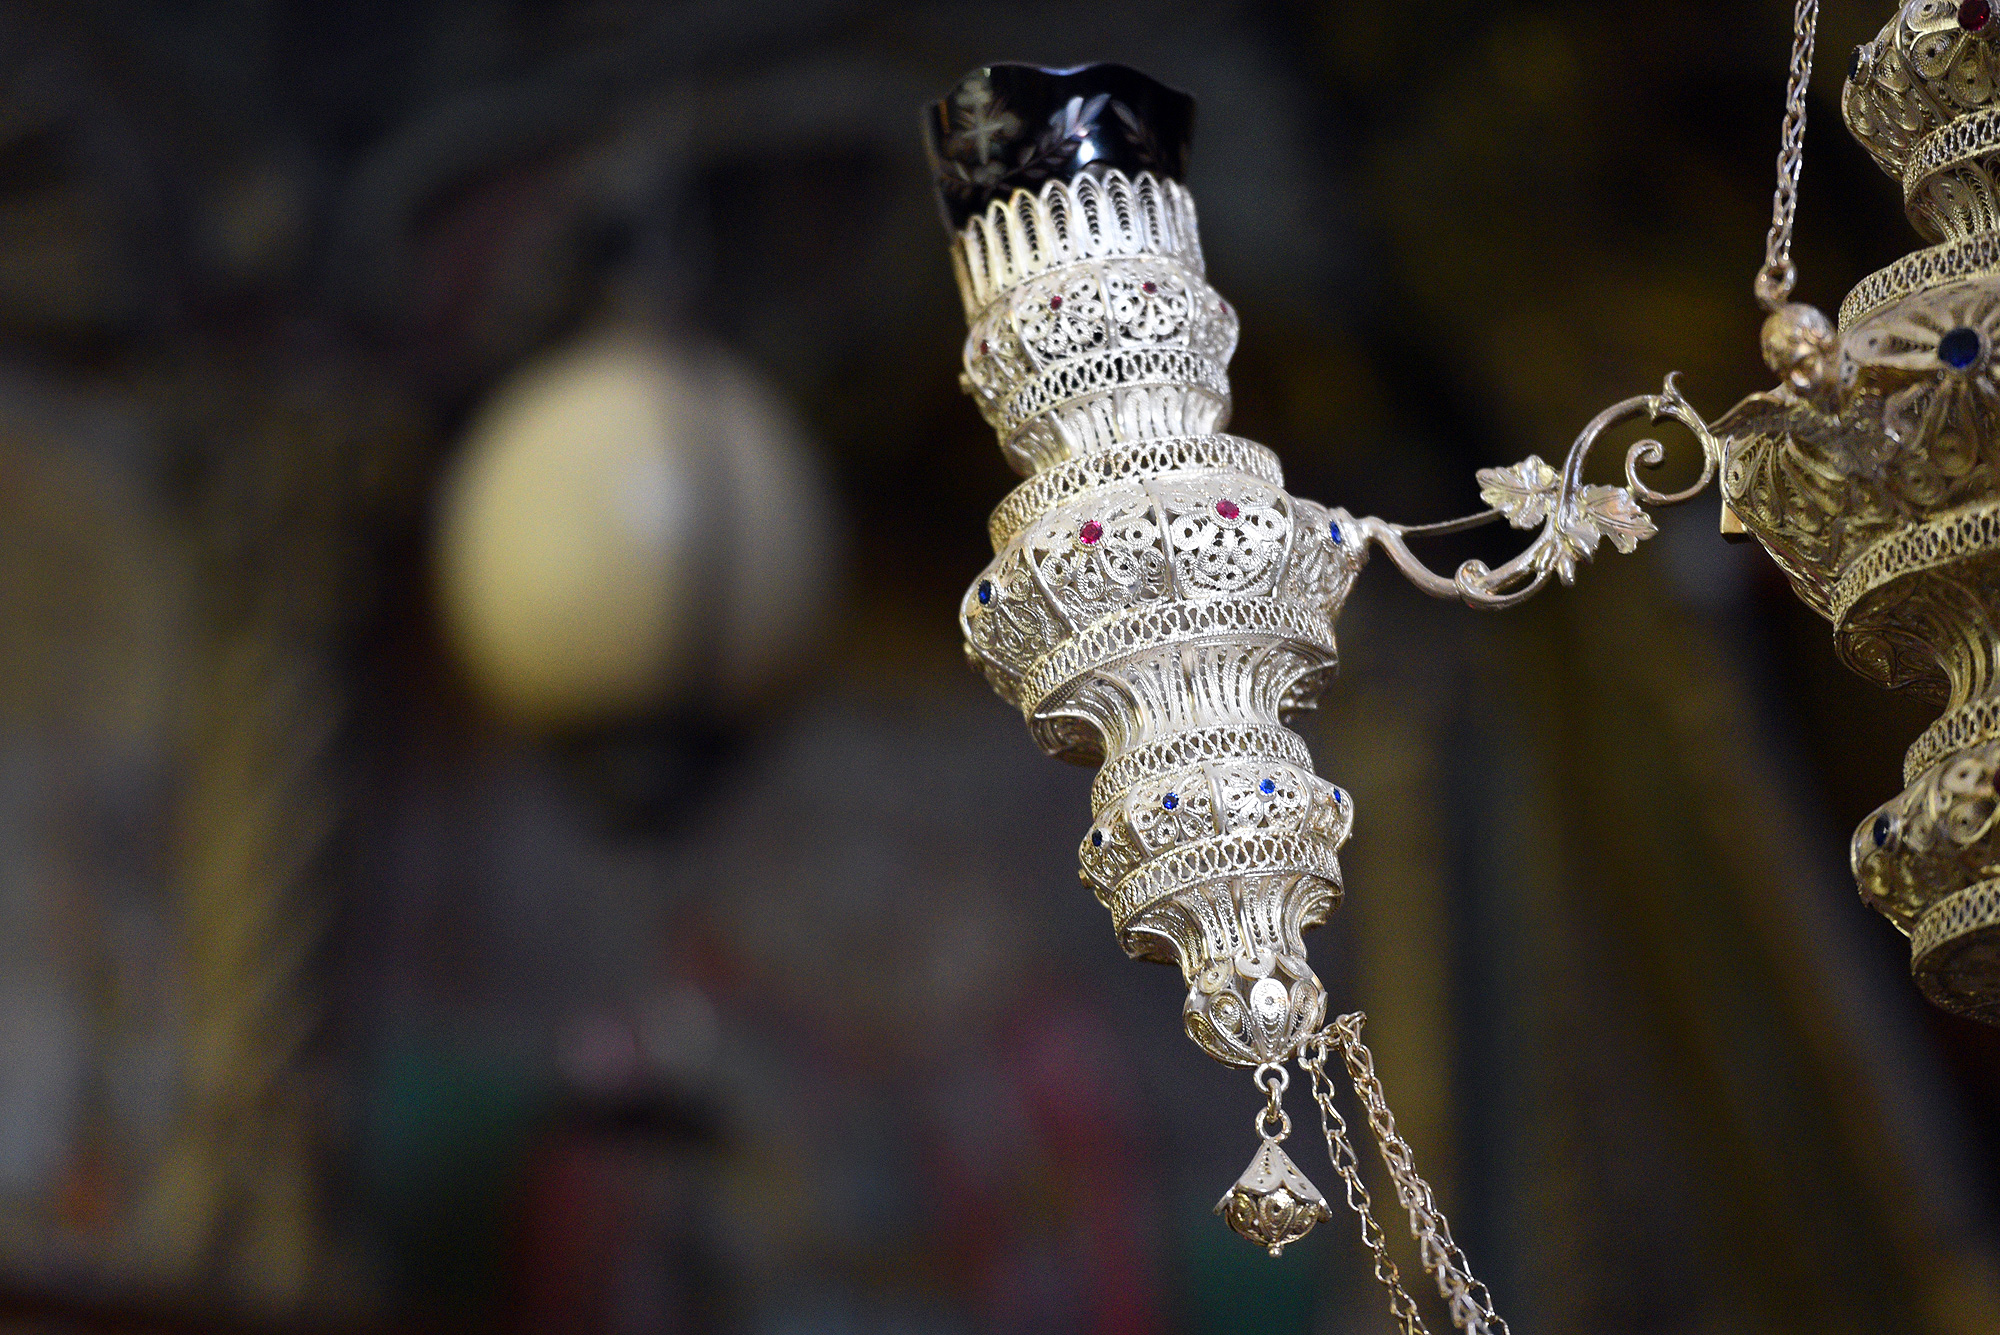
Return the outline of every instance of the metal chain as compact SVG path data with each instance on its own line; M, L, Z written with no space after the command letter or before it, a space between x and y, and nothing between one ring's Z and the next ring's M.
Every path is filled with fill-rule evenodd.
M1321 1062L1329 1044L1338 1047L1400 1201L1407 1212L1423 1266L1435 1279L1455 1326L1474 1335L1511 1335L1507 1323L1496 1314L1488 1288L1471 1274L1468 1260L1453 1239L1445 1216L1437 1207L1430 1187L1415 1169L1413 1151L1398 1132L1370 1053L1359 1034L1366 1015L1357 1011L1337 1018L1317 1038Z
M1299 1055L1300 1066L1310 1075L1312 1095L1320 1109L1329 1152L1335 1170L1344 1184L1347 1204L1360 1219L1363 1241L1373 1255L1375 1276L1390 1292L1390 1307L1403 1335L1430 1335L1415 1302L1401 1284L1399 1269L1388 1253L1385 1234L1373 1214L1370 1194L1359 1173L1359 1158L1348 1135L1345 1121L1333 1102L1333 1085L1325 1070L1329 1044L1322 1035L1315 1051Z
M1781 146L1777 161L1777 184L1764 264L1755 281L1755 294L1767 310L1775 311L1787 302L1796 280L1796 266L1790 256L1806 121L1806 92L1810 77L1819 0L1796 0L1794 20L1795 37L1790 66L1785 117L1781 129Z
M1267 1062L1258 1066L1253 1074L1253 1082L1266 1091L1267 1102L1253 1120L1253 1125L1262 1139L1276 1143L1288 1138L1292 1128L1291 1120L1282 1107L1282 1095L1289 1086L1290 1074L1283 1065ZM1275 1133L1270 1129L1274 1125L1278 1129Z

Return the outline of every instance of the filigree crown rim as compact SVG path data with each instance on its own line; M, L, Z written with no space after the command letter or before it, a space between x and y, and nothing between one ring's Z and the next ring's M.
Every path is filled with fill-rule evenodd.
M976 319L986 308L1025 281L1068 265L1114 256L1156 256L1178 262L1198 278L1206 276L1192 195L1177 181L1141 171L1134 178L1113 170L1045 183L1038 191L1022 187L1004 200L996 200L959 230L952 243L952 255L968 319Z

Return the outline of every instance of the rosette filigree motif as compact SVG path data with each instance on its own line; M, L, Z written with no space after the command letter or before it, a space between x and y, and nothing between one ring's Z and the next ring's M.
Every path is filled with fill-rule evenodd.
M1858 382L1862 397L1882 396L1881 418L1884 435L1897 448L1883 460L1882 488L1902 505L1931 512L1992 491L2000 461L2000 389L1991 352L2000 333L2000 296L1989 285L1974 283L1903 303L1851 329L1843 342L1848 377Z
M1158 256L1129 255L1086 259L1027 280L974 313L965 345L965 385L1002 439L1002 448L1018 471L1033 473L1056 463L1152 438L1211 431L1227 420L1226 364L1235 347L1237 328L1234 314L1196 272ZM1024 194L1007 207L1016 212L1036 212L1036 202Z
M1924 137L1960 114L1984 108L1994 102L1995 70L1991 45L1959 25L1957 0L1914 0L1905 4L1873 40L1858 50L1842 95L1842 112L1852 133L1888 173L1900 180L1910 151Z
M1353 547L1335 538L1334 520L1320 507L1291 497L1279 486L1229 469L1184 470L1091 487L1026 524L1004 543L994 561L968 591L960 610L970 650L997 683L1017 681L1060 644L1114 613L1150 605L1242 598L1299 610L1339 606L1358 567ZM1021 704L1017 688L1002 685L1002 693Z
M1014 308L1018 313L1022 340L1040 366L1104 348L1110 344L1106 317L1107 309L1097 273L1086 269L1065 271L1028 287Z
M1940 898L1937 886L1965 887L1988 879L2000 865L2000 832L1995 829L1996 812L2000 812L2000 794L1996 794L1996 774L2000 774L2000 741L1961 750L1921 775L1909 788L1862 823L1852 841L1852 861L1865 901L1910 933L1926 910Z
M1722 482L1729 505L1786 569L1801 596L1823 614L1846 621L1853 606L1836 606L1838 582L1863 551L1916 523L1944 517L1968 504L2000 493L2000 384L1991 352L2000 333L2000 295L1993 284L1971 282L1908 298L1858 323L1842 336L1829 390L1814 397L1785 386L1746 399L1717 422L1715 430L1725 441Z
M1194 595L1237 593L1269 584L1285 552L1292 525L1280 507L1275 490L1247 483L1227 496L1213 497L1213 486L1162 484L1158 488L1161 508L1168 518L1176 578Z
M1121 341L1132 344L1185 344L1197 300L1185 282L1164 266L1120 266L1108 271L1106 279L1109 312Z
M1126 820L1137 844L1149 854L1216 833L1217 823L1212 800L1206 784L1180 784L1156 781L1138 788L1132 795L1126 811ZM1179 792L1181 786L1190 789L1185 795Z

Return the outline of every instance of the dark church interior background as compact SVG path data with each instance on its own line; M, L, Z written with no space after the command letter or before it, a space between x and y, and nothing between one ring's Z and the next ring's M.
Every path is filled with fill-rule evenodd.
M357 1332L1358 1332L1390 1329L1351 1219L1270 1260L1209 1215L1249 1143L1243 1089L1178 1033L1173 972L1126 963L1073 868L1088 773L1047 762L962 662L953 613L1009 474L956 378L963 325L917 135L917 108L985 60L1124 60L1199 99L1192 174L1212 280L1242 313L1234 430L1274 446L1303 495L1419 522L1473 509L1473 469L1563 449L1589 415L1675 369L1706 414L1765 384L1750 289L1767 218L1791 6L1506 0L1456 11L1349 3L909 5L823 0L549 3L80 0L0 8L0 1330ZM1907 981L1906 943L1855 898L1844 850L1929 714L1851 677L1761 551L1721 543L1711 501L1664 515L1662 539L1500 618L1430 602L1376 569L1347 607L1342 679L1308 732L1322 769L1357 795L1346 904L1311 946L1338 1006L1366 1008L1385 1082L1460 1237L1520 1331L1987 1333L2000 1327L2000 1035L1925 1007ZM1831 309L1848 282L1910 248L1895 191L1839 127L1839 67L1887 13L1843 2L1824 13L1800 217L1801 297ZM1510 550L1477 534L1439 560Z

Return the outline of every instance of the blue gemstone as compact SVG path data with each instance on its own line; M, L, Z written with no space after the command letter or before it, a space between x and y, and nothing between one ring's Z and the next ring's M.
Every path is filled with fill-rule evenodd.
M1955 370L1964 370L1979 360L1982 350L1982 339L1976 330L1961 326L1948 331L1939 339L1936 350L1939 360Z
M1336 545L1344 545L1344 537L1338 520L1332 520L1329 526L1331 540Z
M1872 837L1875 845L1878 849L1886 846L1893 830L1893 822L1887 814L1882 814L1877 817L1872 829Z
M1093 830L1091 834L1091 842L1093 847L1101 847L1103 843L1103 834L1101 830Z
M1335 788L1332 793L1332 799L1336 805L1342 805L1346 799L1346 796L1343 790Z
M991 602L993 591L991 580L981 580L977 587L977 596L980 604L985 605Z
M1272 794L1275 790L1275 784L1273 780L1269 778L1264 778L1259 785L1259 791L1266 795Z
M1168 811L1174 811L1178 806L1180 801L1176 793L1168 792L1162 799L1162 807Z

